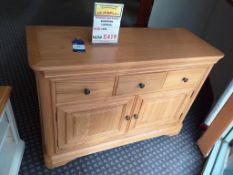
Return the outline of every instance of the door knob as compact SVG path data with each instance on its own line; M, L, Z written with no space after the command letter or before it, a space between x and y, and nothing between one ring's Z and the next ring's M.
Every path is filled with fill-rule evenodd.
M87 88L84 89L84 94L87 95L89 95L91 92L91 90Z
M138 119L138 115L136 114L133 115L134 119Z
M145 84L144 83L140 83L138 84L139 88L143 89L145 86Z
M126 120L130 120L131 118L128 114L125 118Z
M186 77L185 77L181 80L184 82L188 82L189 79Z

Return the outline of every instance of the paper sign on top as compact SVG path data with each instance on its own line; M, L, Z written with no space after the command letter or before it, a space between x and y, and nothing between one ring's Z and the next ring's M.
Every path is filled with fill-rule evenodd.
M93 24L92 39L92 43L117 43L118 41L120 24L123 10L124 5L122 4L102 3L95 3L94 14Z

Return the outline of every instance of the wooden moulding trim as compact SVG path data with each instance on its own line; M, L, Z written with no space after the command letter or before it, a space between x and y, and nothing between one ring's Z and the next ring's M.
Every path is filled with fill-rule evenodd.
M0 86L0 114L1 114L5 106L5 105L7 102L9 98L11 91L11 87L7 86Z
M165 66L172 66L180 64L185 66L190 65L196 65L211 64L215 64L222 57L216 56L211 56L209 57L199 57L189 58L188 60L185 58L179 58L169 59L163 60L165 59L157 60L152 60L136 62L121 62L117 63L97 64L93 64L87 65L89 64L71 65L58 65L53 61L44 61L43 65L37 64L36 65L30 67L35 71L58 71L62 70L66 71L73 70L79 70L92 69L92 71L97 68L112 67L124 68L125 67L129 68L132 67L143 67L142 65L148 66L153 65L158 65L158 67ZM50 66L52 64L53 62L54 66ZM48 66L45 65L50 65Z
M185 68L185 69L200 66L205 67L203 66L209 65L213 65L219 59L217 59L213 62L208 61L204 62L203 61L191 62L180 62L176 61L169 64L165 63L159 64L161 63L153 62L141 62L136 64L132 63L128 64L119 64L99 65L86 66L76 67L70 67L67 71L66 67L65 69L49 70L43 71L44 77L47 78L53 78L57 77L87 74L93 74L93 72L96 74L109 73L122 74L133 73L137 73L156 72L164 71L168 71L175 70ZM213 61L213 59L210 60Z
M55 141L54 134L54 129L52 124L54 119L53 115L51 97L50 87L50 83L48 79L43 78L41 74L38 74L38 86L40 95L39 98L41 114L40 119L41 119L42 127L42 136L45 141L45 142L42 143L45 145L45 149L44 149L47 155L53 155L55 152L54 148L55 148L54 144L55 146L54 139Z
M26 26L26 30L27 36L26 34L27 49L27 53L29 58L34 58L32 59L28 59L29 61L30 66L34 65L35 63L39 62L40 58L40 54L38 50L36 49L39 48L38 45L37 37L36 32L37 31L33 30L35 29L29 26ZM32 61L33 59L33 63Z
M73 159L86 155L105 150L128 144L136 142L143 140L152 138L156 136L163 135L168 135L170 136L175 135L179 133L182 127L182 124L178 124L169 128L166 128L162 130L148 133L144 133L139 135L134 136L125 138L120 140L117 140L100 144L90 147L84 149L71 151L62 153L61 154L57 154L49 158L52 163L52 168L59 166L64 165L68 162L69 162Z

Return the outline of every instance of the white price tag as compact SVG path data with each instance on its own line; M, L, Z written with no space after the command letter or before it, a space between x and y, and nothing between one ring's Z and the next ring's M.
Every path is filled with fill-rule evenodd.
M95 3L94 15L93 24L92 39L92 43L117 43L118 41L119 31L122 14L124 5L122 4L102 3Z

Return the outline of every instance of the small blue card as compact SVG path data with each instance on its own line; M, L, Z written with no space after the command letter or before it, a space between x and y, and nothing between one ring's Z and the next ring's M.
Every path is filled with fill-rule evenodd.
M79 39L74 39L72 42L72 47L74 52L77 52L81 53L85 52L86 48L85 50L85 44L83 40Z

